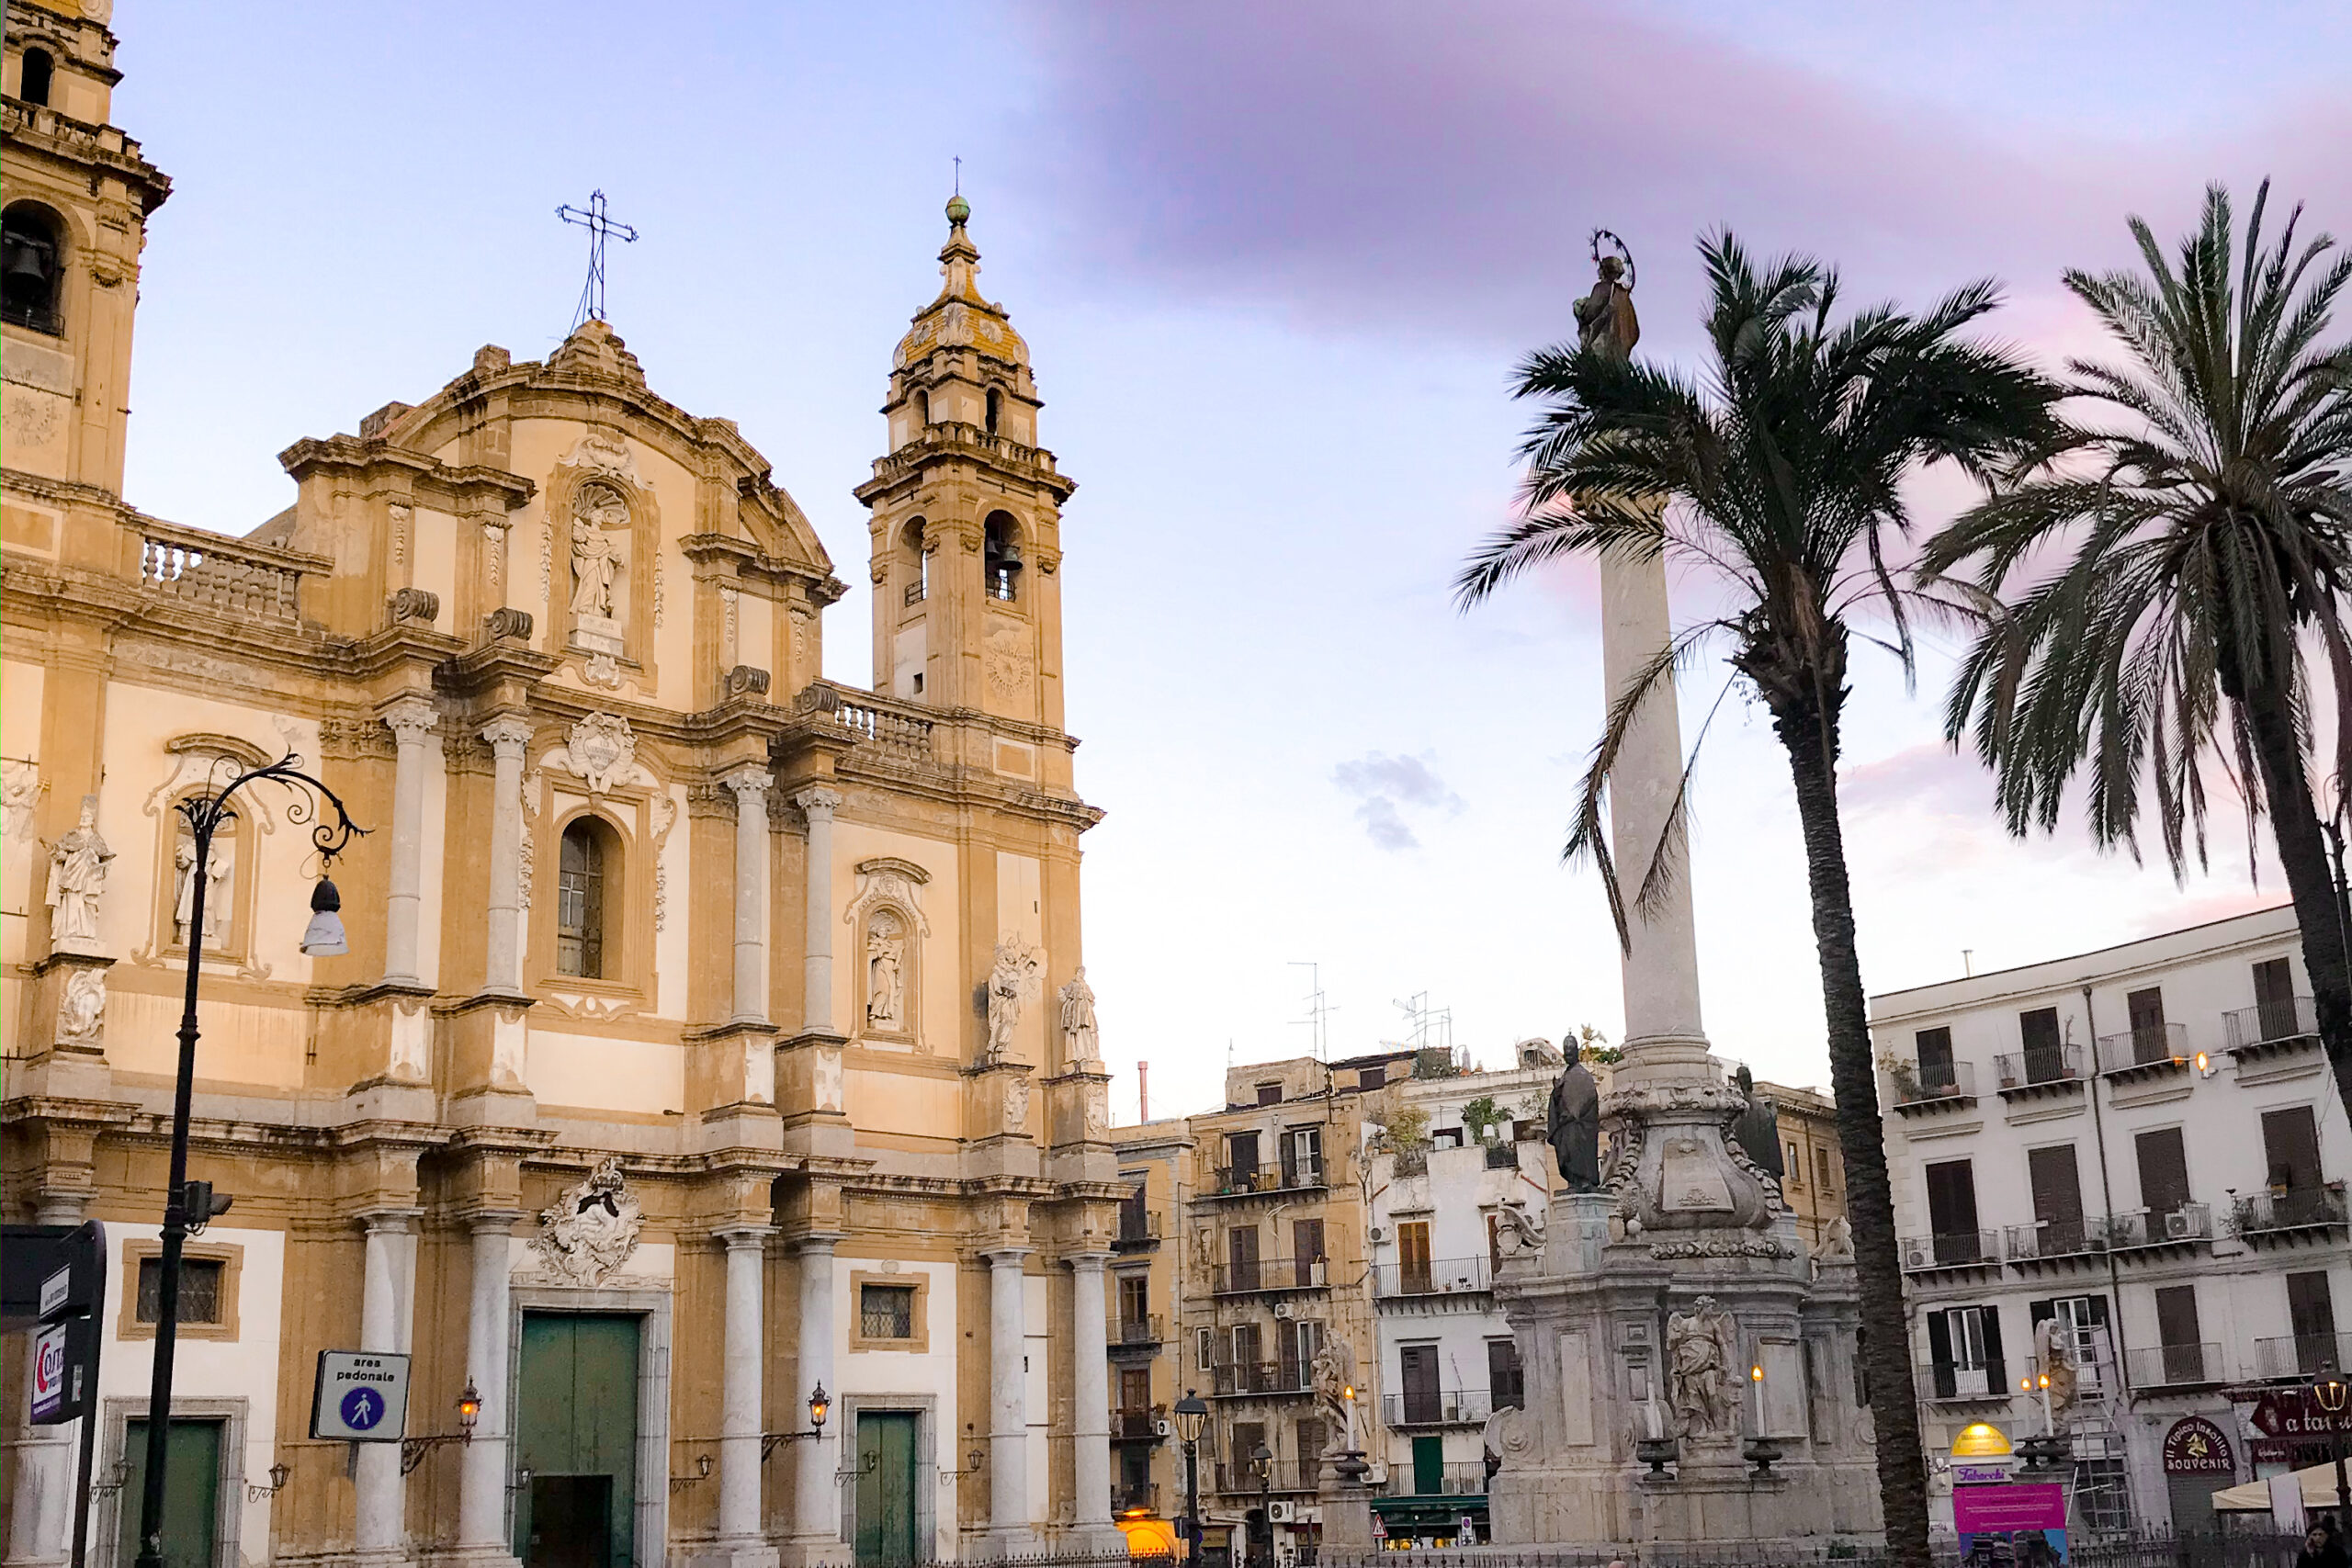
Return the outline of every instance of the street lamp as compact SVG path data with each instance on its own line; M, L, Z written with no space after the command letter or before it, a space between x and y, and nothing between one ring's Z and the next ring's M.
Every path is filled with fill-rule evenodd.
M1209 1410L1195 1390L1189 1389L1172 1408L1173 1421L1184 1451L1186 1504L1184 1538L1187 1543L1188 1559L1197 1564L1200 1557L1200 1517L1197 1460L1197 1445Z
M1261 1440L1253 1450L1249 1460L1250 1469L1258 1480L1261 1495L1261 1517L1265 1551L1264 1562L1271 1565L1272 1555L1272 1529L1270 1507L1270 1484L1273 1456L1266 1444Z
M196 1047L199 1035L198 1006L209 855L220 827L236 819L231 799L246 784L263 781L284 787L294 796L285 813L289 823L310 823L312 842L322 856L322 876L311 896L312 918L300 943L303 953L323 956L349 951L339 915L340 897L324 869L361 829L352 822L339 797L315 778L299 770L300 758L290 752L275 763L245 771L217 791L184 798L176 807L191 831L193 854L183 1017L180 1024L170 1154L159 1259L159 1286L136 1568L164 1568L162 1544L179 1292L186 1236L228 1207L226 1200L213 1197L209 1183L189 1183L187 1173ZM334 807L335 822L317 821L318 810L305 788ZM204 1213L191 1213L190 1197L198 1199Z
M2352 1523L2352 1489L2347 1489L2345 1459L2338 1417L2346 1408L2348 1393L2352 1391L2340 1375L2330 1367L2313 1385L2312 1393L2321 1409L2328 1416L2328 1435L2335 1473L2338 1508L2336 1521L2339 1534Z
M820 1434L829 1414L831 1399L820 1381L815 1386L807 1404L812 1430Z

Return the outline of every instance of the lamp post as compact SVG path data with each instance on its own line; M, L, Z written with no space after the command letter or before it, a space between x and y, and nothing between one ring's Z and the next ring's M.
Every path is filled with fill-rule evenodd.
M1261 1495L1260 1515L1263 1532L1264 1556L1261 1561L1270 1565L1272 1558L1272 1531L1270 1506L1270 1484L1273 1456L1266 1444L1262 1440L1254 1447L1249 1461L1250 1470L1258 1480Z
M2340 1535L2352 1526L2352 1488L2347 1488L2344 1451L2338 1418L2346 1407L2347 1393L2352 1392L2343 1378L2331 1368L2313 1384L2312 1393L2320 1407L2328 1418L2328 1436L2335 1473L2337 1501L2336 1527Z
M191 831L193 854L183 1017L180 1024L170 1152L159 1261L159 1286L136 1568L165 1568L161 1546L176 1337L176 1314L186 1236L228 1209L229 1199L212 1195L209 1182L189 1183L187 1173L196 1047L199 1035L198 1007L209 854L221 824L236 819L232 798L247 784L264 781L288 789L293 797L285 814L292 824L310 823L312 841L322 857L322 871L311 899L312 917L300 944L304 953L322 957L348 952L337 893L325 867L362 830L352 822L339 797L315 778L299 769L300 758L290 752L277 762L246 771L216 791L186 798L176 807ZM321 821L306 787L334 808L335 822ZM191 1197L204 1212L191 1213Z
M1178 1437L1183 1447L1185 1465L1185 1529L1188 1561L1199 1562L1201 1529L1197 1465L1197 1445L1207 1414L1207 1406L1191 1388L1171 1408Z

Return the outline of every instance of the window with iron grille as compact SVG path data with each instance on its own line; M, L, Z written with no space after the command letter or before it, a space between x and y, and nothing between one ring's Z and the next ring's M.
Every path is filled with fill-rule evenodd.
M860 1298L861 1337L873 1339L912 1338L914 1332L914 1286L863 1284Z
M182 1258L176 1322L212 1324L221 1322L221 1285L225 1265L220 1260ZM160 1321L162 1266L160 1258L149 1257L140 1259L136 1312L138 1322L151 1324Z

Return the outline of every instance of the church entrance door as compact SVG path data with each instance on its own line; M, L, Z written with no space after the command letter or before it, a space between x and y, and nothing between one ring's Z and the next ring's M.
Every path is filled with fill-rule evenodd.
M624 1568L634 1561L639 1322L635 1316L529 1312L524 1314L517 1407L515 1464L532 1478L517 1511L517 1555L528 1568Z
M917 1413L906 1412L861 1412L857 1418L856 1560L862 1568L895 1568L916 1561L915 1475Z
M167 1458L161 1545L166 1568L212 1568L217 1554L223 1423L218 1420L171 1420L167 1438ZM148 1433L146 1420L131 1419L125 1425L124 1455L127 1473L118 1496L121 1499L117 1562L127 1565L138 1555Z

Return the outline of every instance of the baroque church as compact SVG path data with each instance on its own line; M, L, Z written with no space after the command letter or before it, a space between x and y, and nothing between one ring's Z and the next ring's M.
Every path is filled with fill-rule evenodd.
M445 384L284 449L293 504L238 538L144 514L121 496L141 245L172 186L111 119L107 0L18 0L5 47L5 496L0 495L6 1024L0 1206L10 1224L105 1224L109 1268L93 1466L93 1562L129 1564L137 1529L180 996L191 957L202 973L190 1171L235 1201L190 1241L180 1309L166 1547L175 1562L899 1562L1122 1548L1111 1518L1103 1281L1125 1190L1106 1134L1106 1080L1081 962L1080 837L1100 816L1075 795L1061 682L1062 507L1075 488L1043 446L1027 345L980 288L966 203L950 202L938 295L915 313L888 366L884 449L856 496L871 513L872 689L823 678L824 610L848 591L798 504L733 423L668 403L607 323L590 318L542 363L485 345ZM26 1358L12 1351L0 1379L6 1565L65 1562L77 1481L77 1427L26 1426ZM178 804L292 753L368 831L333 862L349 951L311 957L300 942L322 865L306 794L251 785L201 865ZM407 1446L312 1438L313 1371L324 1350L408 1353Z

